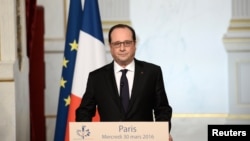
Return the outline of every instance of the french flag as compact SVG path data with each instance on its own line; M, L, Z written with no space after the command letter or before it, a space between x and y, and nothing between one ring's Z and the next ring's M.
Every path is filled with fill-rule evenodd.
M65 140L69 140L69 122L75 122L75 111L80 104L84 93L85 92L87 80L89 72L94 70L106 64L106 58L104 41L103 36L102 27L99 10L98 0L85 0L83 8L82 20L78 43L78 49L76 59L74 72L70 100L71 98L68 114L68 120L67 131ZM99 121L99 117L98 112L92 121Z

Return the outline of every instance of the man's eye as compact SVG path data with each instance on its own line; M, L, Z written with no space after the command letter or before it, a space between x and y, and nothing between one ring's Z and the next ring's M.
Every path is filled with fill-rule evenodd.
M125 41L124 43L127 45L131 44L131 41Z
M118 42L115 42L114 45L116 46L118 46L122 43Z
M126 46L131 46L133 41L126 41L124 42Z

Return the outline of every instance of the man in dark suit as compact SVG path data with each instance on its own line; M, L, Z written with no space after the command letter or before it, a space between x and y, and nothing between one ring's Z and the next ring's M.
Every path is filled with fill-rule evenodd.
M86 90L81 103L76 112L76 121L91 121L96 112L96 106L100 117L100 121L169 121L169 132L171 128L172 109L169 104L165 90L161 68L154 64L135 59L136 43L136 35L133 28L124 24L118 24L111 28L108 35L111 54L114 60L111 63L89 73ZM120 83L123 68L127 70L125 76L127 80ZM122 95L122 91L125 87L128 88L127 101ZM128 87L126 83L124 83L128 80ZM122 104L124 100L126 104ZM172 140L171 135L169 140Z

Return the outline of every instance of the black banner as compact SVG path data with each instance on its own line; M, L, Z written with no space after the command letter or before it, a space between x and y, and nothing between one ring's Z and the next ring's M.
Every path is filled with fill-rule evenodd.
M208 141L215 141L217 138L217 140L232 139L236 139L238 141L250 141L250 125L238 125L233 124L229 125L208 125Z

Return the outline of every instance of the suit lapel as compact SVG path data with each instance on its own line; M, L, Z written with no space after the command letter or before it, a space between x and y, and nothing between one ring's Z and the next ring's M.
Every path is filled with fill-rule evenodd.
M108 87L107 89L112 91L108 91L108 92L112 97L116 104L120 105L120 99L117 86L116 87L116 82L114 73L113 62L109 64L108 64L105 70L106 71L108 72L104 74L108 74L105 77L107 85L108 83Z
M128 110L130 110L130 109L134 103L136 99L140 94L142 88L143 90L143 86L141 85L144 80L144 68L143 63L135 59L135 69L134 80L132 89L131 98L129 104Z

